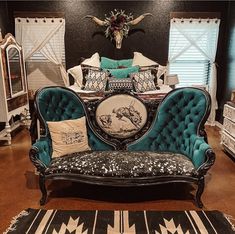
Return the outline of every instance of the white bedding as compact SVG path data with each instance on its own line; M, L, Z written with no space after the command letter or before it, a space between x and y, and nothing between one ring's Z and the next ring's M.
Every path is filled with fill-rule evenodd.
M154 94L163 93L167 93L171 91L173 89L169 87L171 86L166 85L162 85L158 87L161 88L156 90L150 91L148 91L140 94ZM133 93L137 93L137 94L139 93L135 92Z
M76 92L77 93L94 93L97 91L91 91L83 90L79 87L78 86L76 83L75 84L68 87L70 89Z

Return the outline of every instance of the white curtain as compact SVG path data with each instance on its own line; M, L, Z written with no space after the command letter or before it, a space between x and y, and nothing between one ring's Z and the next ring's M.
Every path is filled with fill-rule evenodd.
M69 81L67 73L62 61L64 50L65 20L61 18L15 18L15 33L16 39L22 46L24 50L24 59L27 60L37 52L39 52L46 58L53 63L59 66L62 78L65 86L69 86Z
M215 60L217 47L220 19L184 19L172 18L171 20L171 24L170 35L175 29L180 33L178 38L174 38L174 42L169 49L168 64L175 61L192 47L192 46L198 50L204 58L209 60L211 65L210 72L209 85L209 91L212 100L211 113L208 120L209 124L214 125L215 123L215 113L218 106L216 98L217 83L217 79L216 64ZM171 39L172 34L169 38Z

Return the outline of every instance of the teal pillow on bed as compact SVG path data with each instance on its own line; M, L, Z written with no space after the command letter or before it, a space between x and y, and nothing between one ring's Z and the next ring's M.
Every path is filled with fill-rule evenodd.
M118 61L116 60L110 59L105 57L101 57L101 62L100 67L103 69L114 69L118 68L119 64L118 66Z
M127 67L127 68L132 67L133 59L124 59L122 60L118 60L118 64L119 68L120 66Z
M139 66L132 66L132 67L117 69L107 69L110 73L113 76L117 78L127 78L130 73L134 73L139 71Z
M133 59L129 59L117 60L110 59L106 57L101 57L101 62L100 67L103 69L116 69L121 66L122 67L127 67L127 68L132 66Z

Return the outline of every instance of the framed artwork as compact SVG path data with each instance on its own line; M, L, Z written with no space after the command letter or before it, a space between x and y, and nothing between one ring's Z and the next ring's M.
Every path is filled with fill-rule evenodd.
M147 110L145 105L140 100L133 96L126 94L116 94L118 95L113 95L105 99L97 106L95 115L96 121L100 128L106 133L110 136L118 138L127 138L132 136L139 132L143 128L147 121Z

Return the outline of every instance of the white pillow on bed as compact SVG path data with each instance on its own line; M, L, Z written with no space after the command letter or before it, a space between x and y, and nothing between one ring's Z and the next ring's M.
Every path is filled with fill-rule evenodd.
M90 66L95 67L100 67L100 57L98 53L96 51L96 53L91 56L91 57L84 60L81 64Z
M75 66L67 70L67 72L73 76L75 82L80 89L83 85L83 75L81 67L81 65L77 66Z
M158 63L146 57L141 53L137 52L134 52L134 54L132 66L136 66L136 65L145 67L146 66L153 66L158 65Z
M68 73L71 74L79 88L82 88L83 84L83 74L82 70L81 65L77 65L79 66L75 66L67 70ZM91 57L84 60L81 64L93 67L100 67L100 57L98 53L96 51L96 53L91 56Z
M157 79L160 80L159 78L166 73L166 66L159 65L157 71Z

